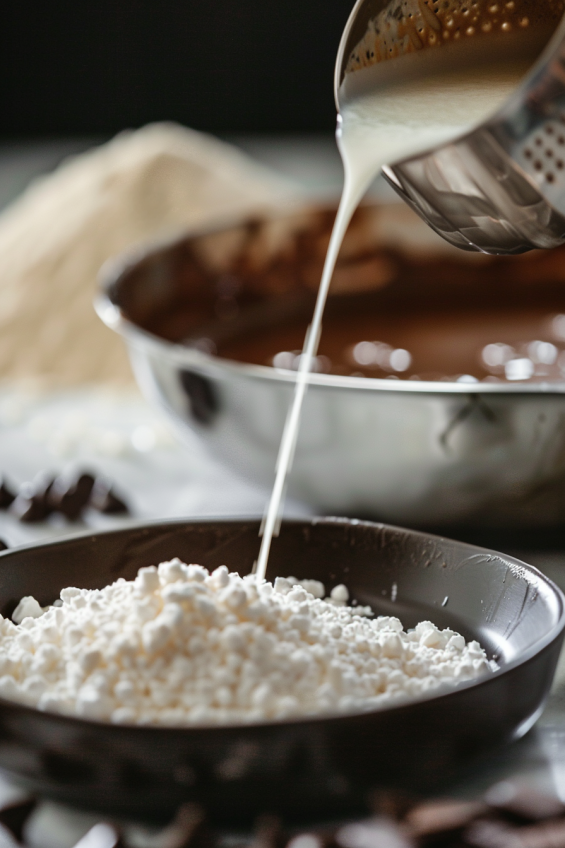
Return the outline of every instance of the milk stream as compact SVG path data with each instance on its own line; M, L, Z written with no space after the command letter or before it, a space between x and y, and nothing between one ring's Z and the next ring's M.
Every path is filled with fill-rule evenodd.
M274 484L261 530L262 539L255 571L258 578L264 580L272 539L278 532L287 476L290 471L298 435L303 402L306 394L313 360L317 353L322 326L322 318L338 254L351 217L370 184L384 165L390 165L455 139L478 125L494 112L515 89L530 63L513 62L497 67L482 61L457 73L448 65L431 74L396 78L382 87L377 86L379 66L352 74L356 84L366 82L367 91L353 98L338 118L336 137L344 168L344 186L326 257L311 324L307 333L296 379L294 394L285 423L278 456ZM414 67L411 56L404 67Z

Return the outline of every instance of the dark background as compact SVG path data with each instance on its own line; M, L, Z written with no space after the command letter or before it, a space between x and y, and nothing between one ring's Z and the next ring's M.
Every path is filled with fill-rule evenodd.
M334 129L335 117L332 89L334 63L340 36L354 0L167 0L87 0L35 2L28 0L4 0L0 5L0 136L6 138L71 134L107 134L155 120L169 119L212 132L307 132Z

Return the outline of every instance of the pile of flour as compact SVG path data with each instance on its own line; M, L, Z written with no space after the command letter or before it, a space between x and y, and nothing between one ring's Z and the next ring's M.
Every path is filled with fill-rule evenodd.
M462 636L448 629L441 631L428 621L407 632L394 617L373 617L368 607L347 606L348 592L344 585L335 586L328 599L322 583L291 578L258 583L254 576L240 577L222 565L210 574L205 568L176 560L140 569L134 582L121 579L101 590L63 589L59 603L44 611L32 597L23 599L13 615L18 624L3 618L0 623L0 696L47 710L115 723L165 725L230 724L381 708L486 674L494 668L477 642L466 643Z
M165 237L183 229L210 225L244 214L275 208L297 196L295 188L233 147L214 138L173 124L155 124L133 132L124 132L109 143L64 162L54 173L36 182L0 216L0 379L38 378L48 385L74 385L86 382L128 382L133 380L123 342L100 322L92 306L99 270L107 259L149 239Z

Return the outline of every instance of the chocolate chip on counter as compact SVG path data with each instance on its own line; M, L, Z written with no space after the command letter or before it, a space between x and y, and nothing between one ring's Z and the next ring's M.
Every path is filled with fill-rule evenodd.
M408 832L415 837L424 837L436 834L454 832L464 829L473 821L488 811L486 803L452 799L438 799L424 802L417 805L408 812L405 818L405 824Z
M309 832L303 832L293 836L287 844L286 848L329 848L323 833L319 831L313 831Z
M508 823L496 819L495 820L484 819L472 822L463 835L462 840L464 844L478 848L521 848L520 838L519 840L520 828L511 827Z
M161 848L212 848L214 842L213 837L208 825L205 812L202 807L193 803L186 803L179 808L173 821L158 835L158 841Z
M415 807L417 800L414 796L399 790L378 788L370 793L367 800L369 808L374 815L379 816L398 821L404 818L410 809Z
M533 825L514 829L514 838L511 848L554 848L565 845L565 819L554 819L552 820L540 821Z
M485 795L485 802L492 808L503 814L508 818L520 822L533 822L549 818L554 818L565 815L565 805L555 796L543 794L528 786L521 785L511 781L502 781L489 789Z
M2 479L2 481L0 484L0 509L6 509L11 506L16 497L16 495L7 484L5 479Z
M115 492L110 482L99 477L94 484L88 505L99 512L106 514L124 514L129 513L129 509L127 505Z
M23 833L26 822L37 805L37 801L33 798L25 798L20 800L9 802L0 806L0 824L21 844L23 837Z
M61 475L55 479L49 493L48 501L52 510L60 513L72 521L77 520L90 499L95 482L94 476L88 472L73 476Z
M43 521L51 514L52 510L49 501L49 493L54 481L54 477L50 475L45 475L41 474L33 481L22 485L18 494L10 508L10 512L17 517L20 521L30 523Z
M26 523L33 523L40 522L46 519L48 514L44 507L32 498L27 498L19 495L15 502L13 512L19 521Z
M0 539L0 552L3 551L8 550L9 548L9 546L4 540Z
M126 848L119 831L111 825L104 823L98 823L91 828L79 842L75 844L74 848Z
M398 823L390 819L376 817L368 820L351 822L340 828L335 834L334 845L338 848L415 848L417 843Z
M252 840L248 848L284 848L286 841L281 821L278 816L267 814L263 814L256 818Z

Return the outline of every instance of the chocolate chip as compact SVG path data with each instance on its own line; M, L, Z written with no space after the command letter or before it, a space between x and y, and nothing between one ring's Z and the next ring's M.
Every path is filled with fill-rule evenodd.
M400 825L393 821L385 818L375 818L363 821L351 822L340 828L335 835L335 845L339 848L413 848L416 844L409 834L404 831Z
M99 512L106 514L120 514L129 513L129 509L127 505L115 492L111 484L106 479L98 478L95 482L88 505Z
M3 551L9 549L9 546L4 540L0 539L0 551Z
M287 843L287 848L328 848L326 841L322 833L318 832L304 832L296 835Z
M93 827L75 844L74 848L125 848L119 831L111 825L104 823L98 823Z
M502 781L489 789L485 795L485 801L492 808L505 814L507 818L521 822L533 822L549 818L555 818L565 814L565 807L557 797L540 793L531 787L518 784L511 781Z
M35 523L44 521L48 514L44 507L32 498L22 498L19 495L15 502L15 506L13 511L18 520L25 523Z
M52 510L60 513L73 522L78 519L83 509L89 501L95 482L94 476L88 472L72 476L62 475L57 477L54 481L49 493L49 504Z
M27 821L37 804L36 800L32 798L25 798L25 799L8 803L0 807L0 824L14 836L17 841L21 843L23 838L23 831Z
M520 848L519 837L520 829L511 827L505 822L498 820L480 820L471 824L463 835L463 840L465 844L478 848Z
M180 806L172 823L159 834L159 845L163 848L212 848L213 844L212 835L208 827L204 810L198 805L191 803Z
M257 818L254 828L253 838L248 848L283 848L286 843L281 821L278 816L267 814L263 814Z
M466 827L474 820L485 813L488 809L486 804L481 802L463 801L451 799L439 799L429 801L419 804L409 811L405 819L405 823L410 834L415 837L421 837L460 830Z
M382 816L397 821L403 819L410 809L415 806L416 800L413 796L398 790L392 790L379 788L371 792L368 798L368 805L371 812L378 816Z
M559 846L565 845L565 820L561 819L553 819L555 820L539 822L537 824L515 829L515 833L512 848L555 848Z
M46 519L52 511L49 501L49 494L54 481L54 477L47 474L40 475L32 482L23 484L16 498L10 508L11 513L15 515L20 521L29 523L36 522L40 522Z
M0 509L7 509L12 504L16 497L16 495L7 484L5 479L2 479L0 486Z

